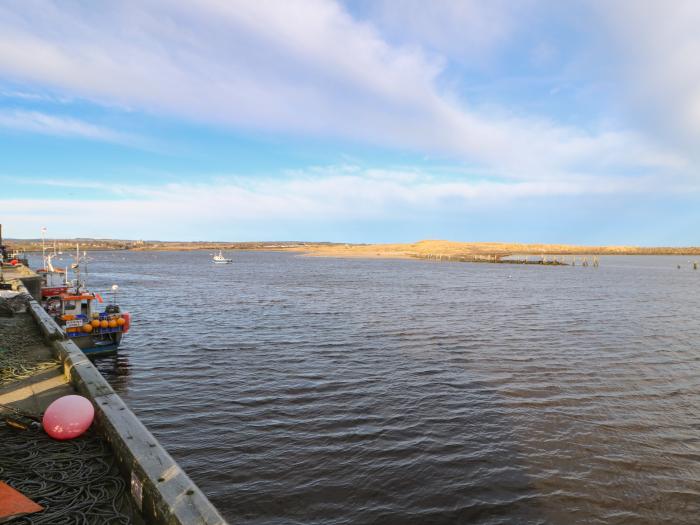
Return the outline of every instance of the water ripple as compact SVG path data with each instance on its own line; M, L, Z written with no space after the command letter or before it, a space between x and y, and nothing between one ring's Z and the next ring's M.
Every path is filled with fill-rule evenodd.
M236 253L234 265L213 267L205 253L96 253L91 264L92 287L105 289L117 281L122 304L132 312L135 320L119 357L97 363L119 392L231 522L251 524L596 523L695 523L700 509L700 413L700 272L690 271L682 257L603 257L600 268L555 268L426 262L303 258L281 253Z

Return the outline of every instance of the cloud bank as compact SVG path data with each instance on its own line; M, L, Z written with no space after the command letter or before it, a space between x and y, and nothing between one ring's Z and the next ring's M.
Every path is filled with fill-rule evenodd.
M624 90L620 94L632 111L651 120L651 125L657 130L670 136L669 141L682 141L686 152L694 153L697 161L697 147L700 134L700 62L697 58L700 54L700 3L692 0L678 0L673 2L620 0L613 2L596 2L597 12L605 27L611 44L617 52L614 61L618 69Z
M607 199L667 198L698 195L698 134L700 130L700 32L700 4L685 0L669 4L658 1L572 2L565 7L546 0L518 2L467 0L340 2L332 0L247 1L241 0L148 0L98 4L75 1L6 0L0 4L0 129L9 132L77 139L141 147L146 140L117 130L124 122L160 132L187 147L151 148L148 155L127 155L124 164L103 171L98 151L95 171L117 172L132 163L129 183L103 186L84 173L83 180L61 173L41 183L57 190L54 197L43 199L0 198L3 214L34 231L48 221L85 235L85 221L61 210L71 210L77 199L88 216L113 216L136 237L140 228L187 222L195 232L220 223L278 225L303 221L331 225L343 222L400 223L424 216L444 220L538 205L548 211L570 198L586 204ZM312 146L302 154L309 164L339 161L346 145L365 145L378 161L372 167L342 166L286 171L279 162L269 175L212 178L199 173L197 161L222 151L204 146L209 136L223 142L257 135L304 146L304 138L321 138L336 151L318 160ZM601 103L599 113L586 114L593 104L578 109L574 94L557 104L518 105L517 97L495 95L491 105L472 99L470 71L477 69L494 85L511 83L510 74L536 78L503 91L511 94L522 85L544 85L536 62L546 63L553 55L559 58L552 71L571 92L595 92L591 99ZM159 176L161 182L181 177L190 182L155 185L137 175L160 168L156 149L177 151L185 166ZM683 217L679 224L691 224L695 207L676 210L669 206L660 208L659 231L672 222L666 216ZM380 159L388 151L387 157L424 157L423 168L396 169ZM102 111L114 117L114 126L89 121ZM534 98L555 97L555 90L534 91ZM262 147L253 153L273 156L275 149ZM569 8L590 18L577 23ZM121 151L104 159L121 162ZM553 227L551 217L544 217L543 228ZM19 163L18 173L30 172Z
M447 155L489 169L497 176L523 180L561 179L579 171L602 175L632 170L677 169L685 163L677 154L659 147L641 135L615 126L589 126L587 130L565 125L541 115L522 115L511 108L487 109L475 107L440 82L445 62L436 52L427 53L420 47L388 43L374 24L358 20L333 0L247 1L204 0L196 3L147 0L99 5L42 1L9 1L0 6L0 73L16 82L34 83L99 103L238 128L349 139L365 143ZM484 20L488 29L473 27L471 39L483 47L504 39L514 22L500 3L492 9L471 0L460 7L442 2L425 7L429 20L443 19L457 12L455 19ZM437 42L436 24L414 27L438 51L446 51L444 43Z
M69 117L52 115L37 111L15 110L0 110L0 129L16 130L60 137L70 137L128 145L138 145L139 141L136 137L123 133L79 119Z
M601 183L586 175L579 175L566 181L530 181L510 182L443 180L418 169L368 169L352 165L318 167L307 171L290 173L284 177L267 177L252 179L234 176L207 177L200 182L159 185L115 185L110 182L51 181L38 179L24 181L26 185L56 186L56 197L49 199L0 199L0 206L7 221L27 224L28 234L46 224L52 224L54 231L81 231L85 235L102 236L102 222L85 218L117 217L121 236L139 237L145 232L168 231L167 225L182 224L185 216L188 229L210 231L212 225L264 224L274 232L284 224L325 222L329 225L350 222L381 224L387 221L411 223L421 216L432 220L440 216L462 217L485 212L517 214L522 201L543 203L552 198L614 198L648 194L665 185L663 196L672 197L698 191L698 183L689 180L671 187L660 177L648 176L631 180L625 177L611 178ZM73 199L60 196L76 190L86 190L93 196L81 203L81 213L76 215ZM95 226L95 232L85 232L86 224Z

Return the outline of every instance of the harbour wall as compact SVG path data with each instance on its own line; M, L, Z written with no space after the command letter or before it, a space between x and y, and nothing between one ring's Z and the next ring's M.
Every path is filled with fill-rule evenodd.
M39 301L41 296L41 288L42 278L27 267L21 264L13 267L3 267L3 275L9 280L16 280L21 282L27 290L27 291L35 300Z
M111 446L120 469L128 482L131 496L147 522L156 525L227 525L225 520L207 498L114 391L92 363L72 341L68 340L63 332L33 297L29 302L30 313L62 362L66 378L78 392L89 399L95 407L95 423L99 431ZM18 286L19 290L28 293L26 286Z

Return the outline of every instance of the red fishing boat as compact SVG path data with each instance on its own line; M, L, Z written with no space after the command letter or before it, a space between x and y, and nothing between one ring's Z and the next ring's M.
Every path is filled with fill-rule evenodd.
M106 302L99 293L90 292L87 288L85 279L81 277L81 263L87 263L86 253L81 257L78 244L76 246L75 263L63 269L54 267L52 260L59 253L46 254L45 249L43 255L44 267L36 272L43 278L41 293L41 301L44 308L56 321L66 334L86 355L93 356L116 353L124 335L129 331L131 319L129 312L122 312L116 301L118 286L113 284L111 292L111 301ZM74 270L75 278L69 279L69 269ZM86 271L82 275L88 275Z

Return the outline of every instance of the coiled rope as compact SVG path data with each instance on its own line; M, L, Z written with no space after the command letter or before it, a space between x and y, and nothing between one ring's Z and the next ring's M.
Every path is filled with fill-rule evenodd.
M43 341L38 333L32 319L28 316L19 316L9 319L3 319L0 325L0 387L15 381L27 378L41 371L58 365L59 361L52 359L42 359L32 358L32 352L26 351L33 346L42 345Z
M87 525L100 525L105 524L124 525L134 523L134 514L128 488L119 473L112 452L102 439L91 430L79 438L68 441L55 441L41 431L18 431L2 425L0 429L0 479L40 505L46 507L43 511L12 520L16 524Z

